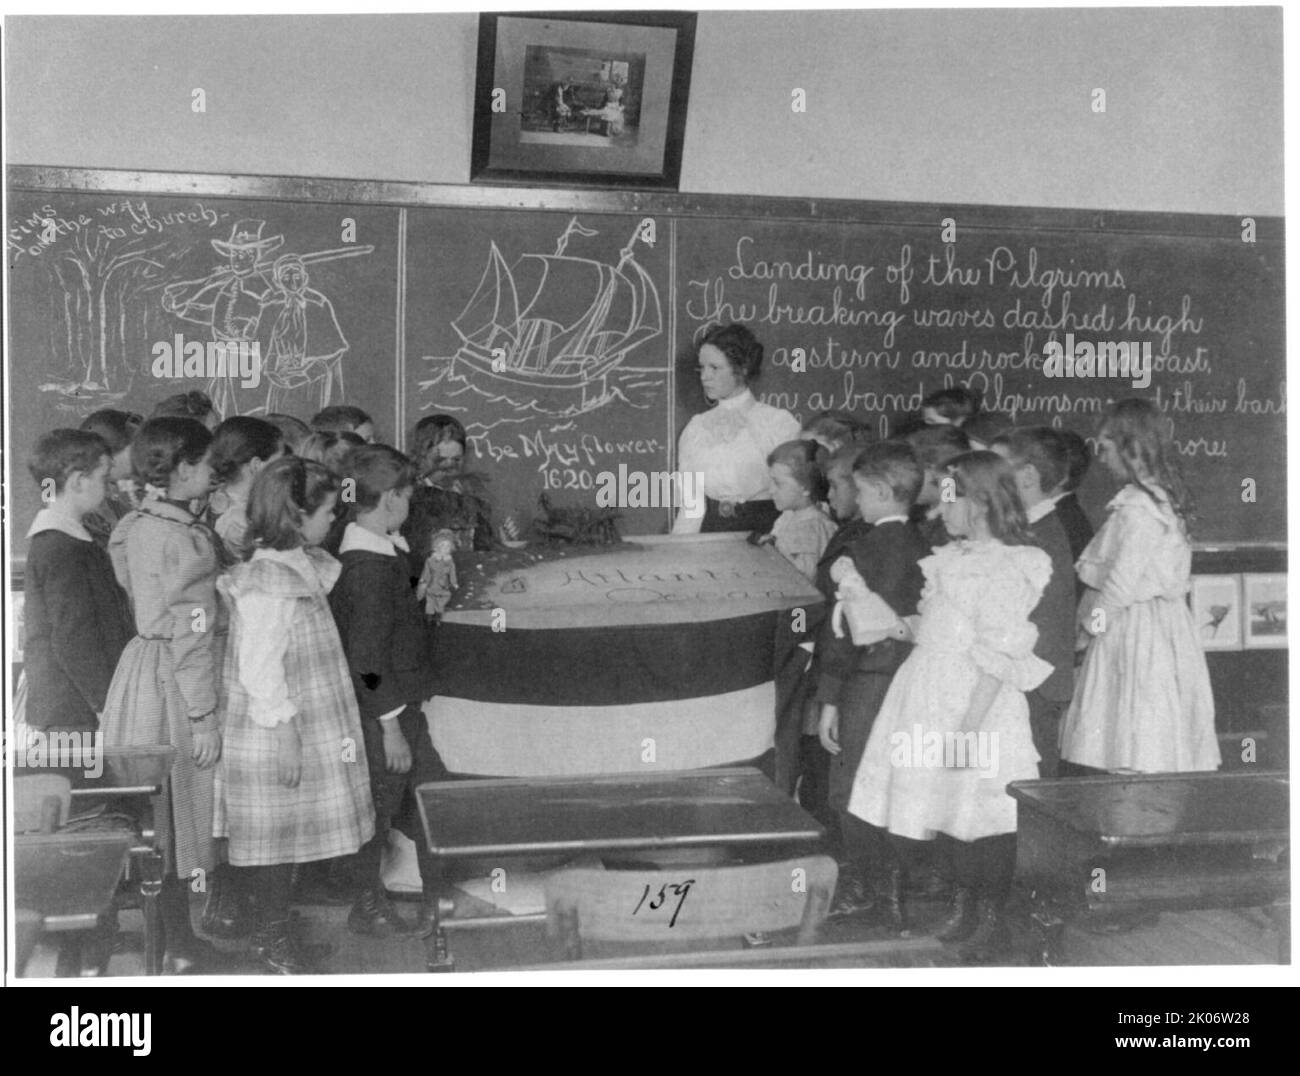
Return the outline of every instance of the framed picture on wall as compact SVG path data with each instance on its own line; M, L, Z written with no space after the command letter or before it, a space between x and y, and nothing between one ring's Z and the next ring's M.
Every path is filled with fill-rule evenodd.
M1240 576L1233 574L1219 575L1196 575L1192 576L1190 602L1194 623L1203 649L1207 651L1238 650L1242 649L1242 605Z
M1243 576L1244 640L1245 648L1283 648L1287 647L1287 573L1248 573Z
M490 182L676 189L678 185L697 16L687 13L649 11L628 13L480 14L471 180Z

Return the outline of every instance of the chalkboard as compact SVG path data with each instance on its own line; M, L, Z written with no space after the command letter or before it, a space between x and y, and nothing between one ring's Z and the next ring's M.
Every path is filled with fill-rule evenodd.
M680 429L704 404L694 371L696 341L711 321L743 321L754 329L770 356L758 394L804 418L822 409L850 410L886 435L931 390L960 381L983 390L986 407L1092 434L1108 400L1138 394L1157 400L1168 419L1199 505L1196 540L1230 544L1285 540L1285 398L1282 221L1260 218L1251 236L1241 219L982 207L969 209L593 191L530 191L403 184L12 168L7 242L10 267L10 445L16 462L10 520L21 535L39 504L20 466L37 434L106 406L147 412L160 397L210 385L210 378L163 380L152 376L152 348L160 341L246 337L260 342L267 377L256 388L219 384L223 413L283 410L308 418L325 399L355 403L375 416L380 436L404 447L418 418L443 411L458 416L470 432L471 466L487 478L497 517L514 516L525 530L543 494L558 506L595 506L602 473L671 468ZM1149 342L1154 355L1151 384L1044 377L1042 348L1070 331L1079 342ZM671 516L664 508L627 508L619 524L625 533L662 533ZM1115 485L1095 467L1081 493L1097 519ZM234 304L232 251L253 259ZM278 366L286 389L272 400L268 379ZM300 274L278 272L290 254L300 257Z
M777 222L731 219L693 220L681 226L677 253L680 351L684 365L694 360L693 343L713 321L747 323L765 345L769 360L757 394L803 419L822 410L848 410L886 437L934 389L961 382L982 392L985 408L1005 412L1019 425L1051 423L1091 436L1108 401L1136 395L1157 401L1170 424L1181 464L1199 505L1194 538L1233 541L1279 539L1285 534L1285 386L1283 250L1275 227L1269 239L1244 242L1241 221L1196 221L1218 234L1154 234L985 222L978 212L951 211L918 224ZM1067 331L1079 342L1148 342L1152 352L1150 385L1135 389L1132 379L1045 377L1042 356L1048 340L1065 344ZM1095 466L1080 495L1096 521L1116 484ZM681 376L680 411L687 414L704 406L694 378ZM943 236L944 216L953 228Z
M224 415L283 411L309 419L324 403L348 401L374 414L379 431L392 433L395 422L399 213L395 208L53 191L10 191L8 231L11 319L8 344L10 445L13 455L11 516L16 533L23 534L39 506L38 491L24 473L27 453L42 431L77 424L95 409L114 408L148 414L160 399L195 388L209 392ZM159 343L178 353L180 342L257 341L261 363L224 376L154 376L186 371L154 366ZM303 271L290 284L281 272L297 255ZM294 332L295 306L302 312ZM203 375L222 372L204 365Z
M674 344L668 243L642 227L642 217L616 215L429 210L411 215L407 240L407 406L412 423L427 414L446 413L458 417L468 430L479 468L488 476L494 511L527 526L542 495L558 506L595 504L601 474L617 475L619 466L651 472L665 470L675 437L670 410ZM668 511L624 509L618 524L624 533L651 533L665 529Z

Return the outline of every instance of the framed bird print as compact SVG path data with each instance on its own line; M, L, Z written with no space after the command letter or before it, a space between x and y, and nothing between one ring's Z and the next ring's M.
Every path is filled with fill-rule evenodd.
M1288 646L1287 627L1287 573L1248 573L1243 576L1244 644L1247 649L1266 648L1284 648Z
M1242 650L1242 614L1241 577L1234 574L1218 575L1193 575L1190 602L1197 635L1205 651Z

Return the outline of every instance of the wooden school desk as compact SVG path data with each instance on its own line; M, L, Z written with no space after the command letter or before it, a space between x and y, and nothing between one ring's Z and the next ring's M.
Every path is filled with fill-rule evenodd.
M1032 921L1045 963L1063 963L1063 933L1066 920L1080 916L1097 920L1160 910L1242 907L1268 907L1279 928L1279 963L1289 961L1289 781L1285 773L1186 773L1011 782L1007 790L1018 801L1017 876L1030 892Z
M430 852L440 865L450 860L500 856L744 846L807 845L823 837L823 828L755 769L727 768L670 773L440 782L420 786L417 797ZM451 970L453 962L446 945L442 910L435 901L435 930L428 943L429 970Z
M144 919L145 969L147 975L160 974L162 961L161 918L158 903L164 868L163 850L170 827L170 772L175 749L167 745L147 747L105 747L101 749L102 773L93 777L82 767L49 767L42 771L65 775L72 784L72 803L70 816L73 821L88 808L99 804L120 805L136 819L138 838L131 846L133 869L138 880L142 914Z
M132 838L129 834L97 833L93 834L20 836L14 842L14 883L16 907L30 909L40 916L42 930L52 933L92 931L109 910L131 854Z

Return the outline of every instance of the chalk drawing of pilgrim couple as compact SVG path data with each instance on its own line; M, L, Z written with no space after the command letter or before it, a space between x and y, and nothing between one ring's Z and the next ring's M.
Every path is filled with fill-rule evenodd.
M343 395L342 355L350 347L339 325L332 302L322 292L309 287L308 263L369 254L374 246L356 246L304 255L285 253L270 263L267 257L285 243L282 234L264 238L265 220L241 219L234 224L229 241L210 240L212 247L228 261L199 280L172 283L163 290L162 309L180 318L207 327L213 341L259 343L268 390L265 412L313 413ZM240 413L237 390L240 378L236 368L223 379L214 377L207 388L217 412L223 418Z

